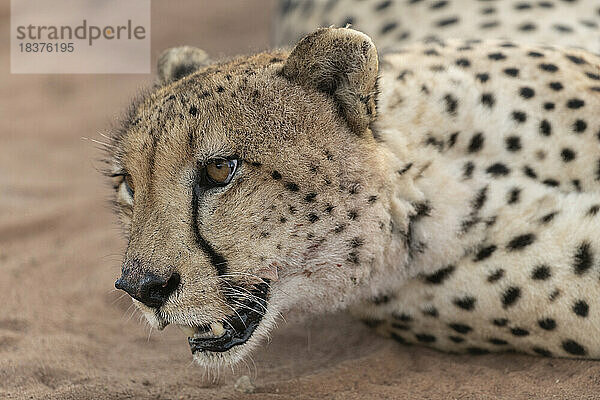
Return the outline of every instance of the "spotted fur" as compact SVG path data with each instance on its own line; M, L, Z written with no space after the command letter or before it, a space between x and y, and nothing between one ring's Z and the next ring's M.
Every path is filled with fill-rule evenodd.
M119 207L130 239L123 266L167 277L176 272L182 282L158 311L138 303L151 324L206 324L232 314L228 286L247 290L258 282L270 282L270 296L262 323L247 343L221 354L195 353L197 362L212 366L244 357L272 328L278 313L293 309L314 312L348 309L380 332L403 343L421 343L447 351L479 353L500 350L515 350L546 356L600 358L600 303L597 298L600 202L600 104L599 57L583 50L494 40L434 40L414 44L378 56L370 37L349 28L326 28L308 35L290 52L269 52L203 66L205 58L177 50L162 59L159 84L134 103L121 129L114 134L109 167L119 189ZM209 192L197 189L198 164L213 157L239 157L242 165L229 185ZM136 191L128 201L123 188L122 176L130 175ZM180 61L197 69L176 68Z

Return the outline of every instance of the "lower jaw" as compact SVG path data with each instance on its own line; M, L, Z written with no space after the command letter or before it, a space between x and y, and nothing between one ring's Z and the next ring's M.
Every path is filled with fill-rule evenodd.
M226 318L223 322L224 333L218 337L189 337L188 341L192 354L197 355L197 353L222 353L228 351L233 347L245 344L250 338L260 323L267 306L268 287L268 283L262 283L255 286L251 292L253 296L253 300L244 302L244 307L238 309L236 313Z

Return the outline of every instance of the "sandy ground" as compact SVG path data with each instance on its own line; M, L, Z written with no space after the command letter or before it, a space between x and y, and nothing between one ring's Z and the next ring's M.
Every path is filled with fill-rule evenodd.
M225 370L216 382L207 379L203 370L193 365L186 340L178 330L169 326L163 333L149 332L130 307L130 301L112 289L119 272L120 256L124 243L107 203L109 191L98 171L100 153L84 137L98 137L98 132L106 129L136 91L152 79L146 75L10 75L8 49L9 10L7 0L0 7L0 28L4 39L0 44L0 325L0 398L75 399L136 398L169 399L207 398L218 399L267 399L462 398L599 398L600 363L540 358L517 355L460 356L444 354L418 347L405 347L373 335L368 329L343 315L328 316L308 322L283 322L270 343L254 355L254 362L239 367L234 373ZM269 46L269 1L236 2L153 1L152 42L154 60L161 49L183 43L199 46L213 54L226 55L251 52ZM256 391L252 394L242 394L233 385L241 375L250 375Z

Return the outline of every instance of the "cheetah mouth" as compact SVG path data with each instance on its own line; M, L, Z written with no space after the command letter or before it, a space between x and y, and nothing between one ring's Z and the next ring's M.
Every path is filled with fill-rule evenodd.
M247 342L261 322L262 318L266 311L269 288L268 283L262 283L254 286L254 289L250 291L251 296L246 297L243 301L238 300L231 302L237 306L234 313L220 321L205 325L193 327L186 326L181 328L189 335L188 341L192 354L199 352L225 352L235 346L241 345Z

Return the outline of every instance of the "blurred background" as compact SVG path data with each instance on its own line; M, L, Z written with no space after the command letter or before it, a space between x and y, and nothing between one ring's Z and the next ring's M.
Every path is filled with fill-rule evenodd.
M223 370L215 380L192 363L187 340L179 330L170 326L163 332L151 332L131 306L130 298L114 290L114 281L119 276L121 253L125 244L109 205L111 188L98 171L102 154L90 140L109 128L139 89L153 83L152 75L16 75L9 72L10 2L0 2L0 28L4 38L0 46L0 398L110 399L115 398L189 399L194 398L312 399L417 398L526 398L555 395L561 398L576 398L600 387L600 367L594 363L510 355L462 356L443 354L428 349L405 347L380 337L345 315L331 315L300 322L291 314L274 334L272 341L255 353L254 358L232 370ZM287 5L273 0L181 1L153 0L151 37L153 65L162 49L183 44L200 47L216 58L268 49L273 40L275 9ZM246 374L252 385L235 385Z

